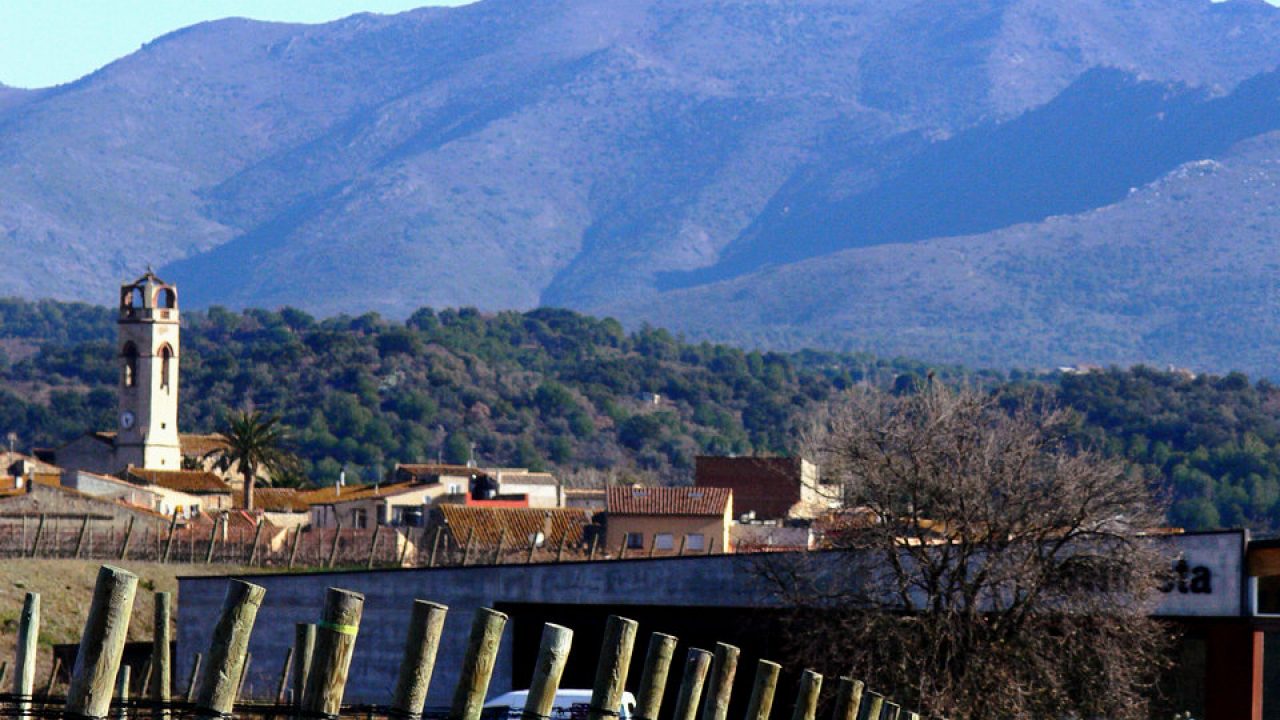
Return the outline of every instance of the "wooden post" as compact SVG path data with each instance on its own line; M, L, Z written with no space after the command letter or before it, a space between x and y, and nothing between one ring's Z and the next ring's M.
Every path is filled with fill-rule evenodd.
M296 528L289 556L289 569L294 569L303 533L302 527Z
M622 540L620 544L617 559L622 560L626 558L626 554L628 542L627 534L624 533Z
M593 536L590 545L588 556L588 561L594 561L598 543L598 536Z
M474 527L469 529L467 541L465 547L461 565L466 566L468 562L472 547L472 543L475 534Z
M406 562L411 544L412 532L411 528L406 528L404 534L398 561L396 567L404 567ZM421 537L425 537L425 530L421 533ZM418 557L415 557L415 566ZM400 537L399 533L396 534L397 538Z
M233 700L233 704L241 698L251 665L252 661L252 653L246 653L239 677L236 684Z
M776 662L760 659L757 665L757 669L746 715L746 720L769 720L781 666Z
M167 539L164 546L163 555L160 562L165 563L169 562L172 545L175 536L178 517L178 512L175 510L170 521Z
M710 681L703 703L701 720L726 720L740 650L735 646L724 643L717 643Z
M32 544L29 555L31 557L35 557L42 537L46 519L45 514L41 513L39 517L33 543Z
M153 662L149 657L144 664L141 675L142 679L138 694L139 698L146 698L148 695L148 691L151 681L151 676L153 668Z
M551 716L560 681L571 648L573 633L571 629L547 622L544 628L532 678L521 720L542 720Z
M556 559L556 563L562 563L568 540L569 533L567 528L566 528L557 552Z
M604 720L616 716L626 684L638 623L630 619L611 615L607 620L593 687L591 704L588 709L587 720Z
M823 679L822 675L810 669L805 669L802 674L796 702L791 720L814 720Z
M118 670L114 700L117 706L115 717L118 720L127 720L128 714L129 685L130 681L130 667L127 665L122 665Z
M198 686L197 682L203 659L203 653L195 653L193 664L187 686L186 699L187 703L193 703L195 699Z
M55 657L51 667L50 673L44 689L43 696L42 709L46 706L55 686L58 676L62 666L60 658Z
M382 526L381 524L375 524L375 525L370 544L366 567L371 569L373 566L381 530Z
M196 716L204 718L219 718L229 714L238 695L242 673L244 669L249 641L260 605L265 594L265 588L240 580L229 580L219 618L214 627L196 702Z
M901 710L900 706L890 701L885 700L881 716L881 720L898 720Z
M168 709L162 707L170 702L171 682L171 592L163 591L154 594L152 669L152 673L150 699L156 703L159 707L155 716L161 720L168 719Z
M531 564L533 563L537 547L537 542L538 536L542 533L536 532L530 537L530 544L528 553L526 557L526 564Z
M866 711L863 717L867 718L867 720L880 720L884 702L884 697L878 693L871 691L865 691L864 696Z
M331 568L333 567L338 553L341 527L339 522L335 527L333 541L327 561L326 567Z
M651 635L640 682L635 720L658 720L659 714L664 696L670 667L678 640L670 635L656 632Z
M497 565L503 563L503 556L505 549L506 536L507 532L505 527L500 530L499 538L493 564Z
M698 648L689 648L683 672L682 681L678 696L675 710L672 720L695 720L705 680L712 662L712 653Z
M213 522L209 539L209 543L204 564L211 564L213 559L215 549L217 540L217 532L221 523L224 522L223 518L215 516Z
M501 641L502 633L508 618L506 614L487 608L480 608L475 614L469 641L448 718L450 720L479 720Z
M73 558L80 558L90 520L90 515L86 513L82 522L81 528L78 534Z
M833 712L832 720L858 720L864 687L864 682L845 676L838 679L837 695Z
M251 551L249 556L248 565L252 566L256 564L258 559L259 542L264 529L265 521L265 516L259 518L256 526L253 538Z
M678 552L678 556L682 557L685 555L687 542L687 534L682 533Z
M431 552L430 553L428 567L435 567L436 565L437 554L443 529L442 527L438 526L435 529Z
M26 592L20 620L17 641L14 684L12 692L19 697L17 709L19 716L25 716L30 712L31 706L30 700L34 687L40 625L41 597L39 593Z
M290 673L295 652L295 648L291 646L287 650L286 657L282 666L280 677L275 698L276 705L284 705L289 682Z
M422 600L414 600L407 637L391 706L392 713L400 717L420 717L424 706L448 608L443 605Z
M128 630L138 578L134 573L104 564L99 570L88 616L81 638L65 706L67 715L73 717L103 718L107 713Z
M301 707L304 713L338 716L350 663L362 615L364 596L359 593L332 587L327 590L322 618L317 628L315 649Z
M294 704L300 708L305 690L308 676L311 668L316 638L316 625L309 623L296 623L295 628L295 661L293 669L293 684Z
M126 560L134 528L134 525L136 518L131 517L125 531L119 554L119 558L121 561Z
M911 711L905 712L907 720L920 720L920 716L917 712Z

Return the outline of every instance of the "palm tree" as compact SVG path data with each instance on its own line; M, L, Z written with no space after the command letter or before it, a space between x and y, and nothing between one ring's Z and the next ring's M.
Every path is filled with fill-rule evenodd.
M297 459L283 448L287 434L279 424L280 416L265 416L259 411L242 411L226 415L224 428L217 433L222 445L206 454L205 458L216 457L216 467L224 471L235 468L243 479L243 506L246 511L254 508L253 495L259 471L265 471L270 480L297 467Z

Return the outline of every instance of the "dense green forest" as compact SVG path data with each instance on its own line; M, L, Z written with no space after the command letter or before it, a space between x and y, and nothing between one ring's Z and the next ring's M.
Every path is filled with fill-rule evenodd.
M1170 522L1193 530L1244 525L1265 532L1280 530L1280 387L1235 373L1222 377L1156 371L1143 367L1077 374L976 371L856 354L754 352L721 345L687 343L658 328L627 332L617 323L553 309L487 314L472 309L419 311L402 324L372 314L319 320L297 310L232 312L214 308L183 314L181 427L188 432L212 431L228 408L253 407L282 415L304 464L305 480L327 484L343 469L369 479L396 463L443 459L552 469L572 482L633 477L653 482L688 482L695 454L784 453L792 448L798 428L816 407L859 382L894 392L910 391L930 370L943 381L976 384L1018 402L1033 394L1079 411L1078 439L1128 461L1130 472L1142 473L1170 500ZM116 367L113 311L81 304L0 300L0 433L16 432L22 446L55 446L88 429L114 428Z

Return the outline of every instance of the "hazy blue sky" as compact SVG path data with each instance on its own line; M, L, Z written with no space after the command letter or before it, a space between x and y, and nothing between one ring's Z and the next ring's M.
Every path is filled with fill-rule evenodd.
M265 20L317 23L333 20L360 12L393 13L427 5L462 5L469 0L0 0L0 83L18 87L36 88L70 82L136 50L141 44L174 30L207 20L236 16Z

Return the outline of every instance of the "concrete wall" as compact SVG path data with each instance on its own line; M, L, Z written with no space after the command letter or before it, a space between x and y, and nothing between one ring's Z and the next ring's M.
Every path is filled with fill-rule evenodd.
M646 605L748 607L762 603L749 559L732 556L700 557L533 565L304 574L260 575L246 578L268 589L254 629L250 650L254 657L249 682L257 693L273 687L282 661L294 637L294 623L318 621L326 587L335 586L365 593L366 601L345 698L347 702L388 702L392 694L413 598L442 602L450 607L427 705L447 705L456 683L473 615L478 608L505 602L598 605ZM225 593L226 578L192 577L180 578L175 688L181 688L190 672L193 653L205 651ZM512 642L515 620L508 624L489 695L512 689Z

